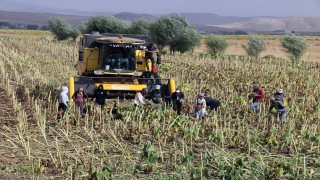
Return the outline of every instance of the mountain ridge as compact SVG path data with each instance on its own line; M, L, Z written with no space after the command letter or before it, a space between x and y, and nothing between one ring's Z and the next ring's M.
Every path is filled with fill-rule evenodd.
M185 16L189 23L196 26L198 30L206 30L207 32L228 31L248 31L246 32L255 31L280 31L278 30L286 31L309 32L320 32L320 17L309 16L293 17L273 17L267 16L247 17L225 16L221 16L211 13L179 13ZM30 24L47 25L48 19L52 17L63 17L72 25L77 27L83 22L89 19L93 16L100 15L112 15L118 19L133 21L142 18L154 20L166 14L157 15L141 13L142 14L126 12L115 13L101 12L84 12L71 10L62 12L60 10L56 13L38 11L37 8L29 8L26 13L10 7L8 12L1 9L7 9L9 8L0 7L0 21L7 22L11 24Z

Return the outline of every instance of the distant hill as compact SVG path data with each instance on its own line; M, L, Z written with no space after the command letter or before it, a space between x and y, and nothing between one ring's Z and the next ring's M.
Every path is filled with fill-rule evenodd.
M0 11L0 21L9 22L7 23L14 24L20 24L18 23L24 24L28 24L47 25L48 23L48 19L52 17L62 17L66 19L70 24L74 26L78 26L80 25L82 21L88 20L91 17L87 16L83 16L67 15L50 13L34 12L16 12Z
M18 23L25 24L32 24L43 25L47 25L48 21L49 18L54 17L62 17L66 19L70 24L74 26L78 26L84 21L89 19L91 17L87 16L83 16L69 15L50 13L36 12L16 12L0 11L0 21L7 22L11 24L20 24Z
M216 25L232 23L248 21L249 20L254 19L254 17L242 17L224 16L220 16L215 14L207 13L182 13L187 19L190 24L194 24L209 25Z
M4 11L17 12L36 12L49 13L60 14L69 15L88 16L92 16L100 14L108 14L112 15L116 13L113 12L88 12L80 11L72 9L64 9L49 7L33 4L28 4L28 1L23 2L25 3L20 2L16 2L9 0L0 0L0 10ZM0 17L1 19L1 15Z
M200 30L205 30L206 32L231 31L241 31L272 32L277 30L303 32L320 32L320 17L287 17L283 18L275 17L242 17L220 16L215 14L205 13L181 13L185 16L189 23L195 25ZM33 12L2 11L0 9L0 20L12 24L30 24L47 25L48 18L55 17L63 17L72 25L77 27L83 22L89 19L95 14L91 12L73 12L76 14L85 14L83 15L73 15L72 11L61 12L57 13ZM138 14L127 12L123 12L121 13L115 13L113 16L120 19L130 21L142 18L153 20L155 20L159 17L158 15L142 14ZM95 15L108 13L96 13Z
M247 31L268 31L283 30L287 31L308 32L320 32L320 17L289 17L285 18L258 18L242 22L233 23L221 25L212 25L214 26L224 28L239 29Z
M114 14L113 16L119 19L133 21L131 20L135 20L143 18L151 20L155 20L158 18L152 15L146 14L138 14L126 12L121 12L123 13Z
M75 26L79 26L82 22L87 20L91 17L87 15L70 15L70 13L65 12L55 13L33 12L21 12L11 11L13 12L5 11L1 11L0 9L0 21L9 22L7 23L14 24L19 24L17 23L26 24L30 24L47 25L47 22L49 18L54 17L62 17L66 19L71 25ZM120 19L124 20L128 20L130 21L142 18L153 20L157 19L157 17L147 14L137 14L124 12L122 13L114 14L113 16ZM84 14L86 13L82 13L80 14Z

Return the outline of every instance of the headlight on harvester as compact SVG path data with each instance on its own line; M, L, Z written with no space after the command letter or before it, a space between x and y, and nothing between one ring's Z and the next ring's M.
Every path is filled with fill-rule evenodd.
M134 76L142 76L142 72L134 72Z
M94 74L98 75L102 75L104 73L100 70L94 70Z
M140 49L145 51L146 50L146 46L140 46Z

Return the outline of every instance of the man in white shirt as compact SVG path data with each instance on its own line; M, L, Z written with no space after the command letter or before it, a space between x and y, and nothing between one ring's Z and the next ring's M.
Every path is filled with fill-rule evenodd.
M146 91L145 87L144 89L143 87L142 91L138 92L135 96L134 103L135 106L139 106L144 105L144 106L148 104L147 103L145 99Z

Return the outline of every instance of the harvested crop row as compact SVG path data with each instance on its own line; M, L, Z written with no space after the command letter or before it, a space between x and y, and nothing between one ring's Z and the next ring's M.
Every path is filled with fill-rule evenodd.
M236 177L238 172L244 179L254 178L263 179L267 178L296 177L318 179L320 173L318 169L320 151L319 140L319 107L319 63L301 63L293 67L291 62L274 59L257 61L239 58L212 59L201 58L196 54L185 54L165 55L159 69L161 76L174 78L186 96L184 113L190 113L195 96L203 89L210 89L214 98L218 99L223 103L219 111L204 121L196 121L186 116L177 116L172 110L154 111L146 109L141 112L125 111L121 113L121 120L112 120L110 116L97 114L78 121L73 111L56 126L55 123L58 93L61 85L66 85L69 76L77 74L73 68L77 60L77 47L76 43L60 42L52 42L14 38L0 38L1 48L0 57L3 72L8 75L8 80L1 79L2 84L26 87L23 93L32 108L36 126L25 126L24 131L26 146L23 140L16 144L22 147L29 147L30 156L23 148L15 151L22 153L21 157L34 159L34 164L26 161L19 164L27 169L20 168L17 172L30 176L66 178L83 176L87 178L103 171L111 178L148 178L152 179L168 177L175 179L188 179L191 175L195 177L221 178ZM258 117L249 111L251 88L251 80L257 80L264 90L268 99L279 88L284 88L289 110L287 123L284 129L279 128L278 122L268 116L264 116L269 104L266 100L262 104L262 116ZM19 135L15 127L8 127L4 134L11 138ZM7 142L5 151L12 151L12 146ZM25 121L22 117L16 118L20 124ZM73 120L79 123L73 125ZM238 169L237 173L231 169Z

